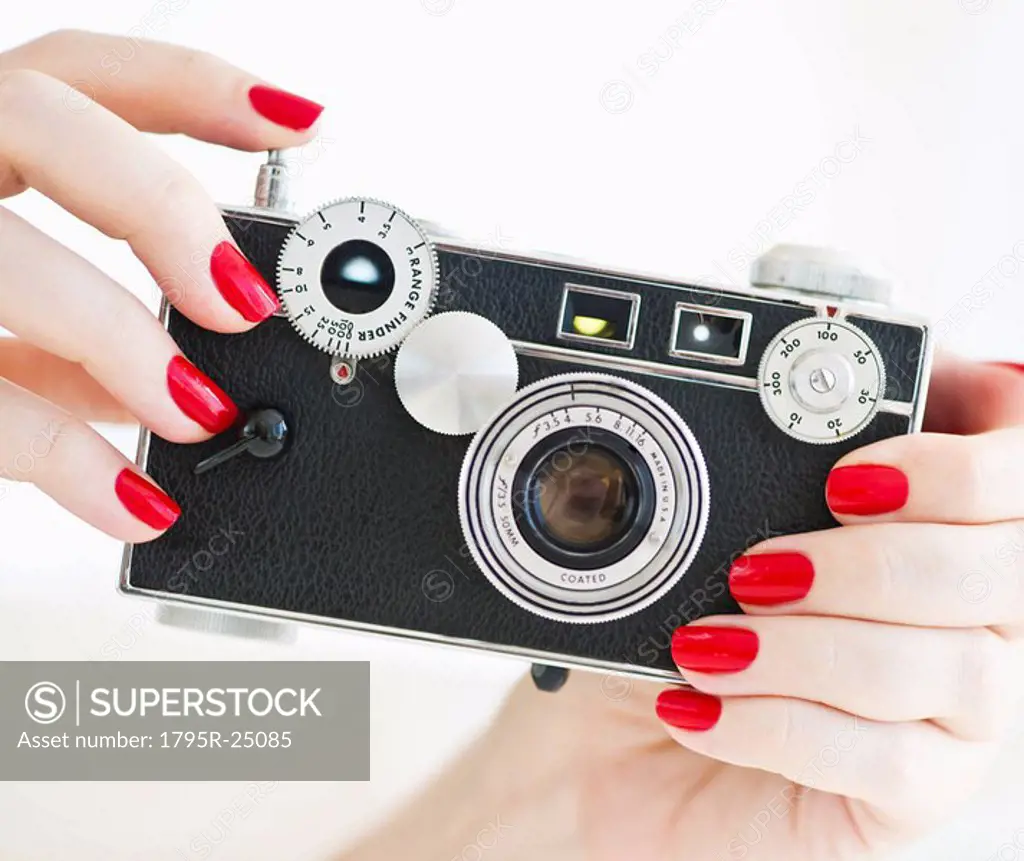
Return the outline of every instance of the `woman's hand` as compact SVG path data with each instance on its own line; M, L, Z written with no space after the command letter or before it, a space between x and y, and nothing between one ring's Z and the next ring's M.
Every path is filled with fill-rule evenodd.
M278 306L276 295L236 248L216 207L194 178L139 132L179 133L247 151L298 146L310 138L321 106L263 84L259 79L204 53L137 39L67 31L54 33L0 56L0 199L33 187L110 237L126 240L172 303L197 324L219 332L243 332L272 314ZM66 406L90 418L118 419L130 414L160 436L176 442L197 442L232 425L238 411L228 395L182 354L168 333L138 299L83 259L0 206L0 323L18 339L0 339L0 477L33 482L70 511L120 539L137 543L154 538L176 521L178 505Z
M875 857L954 813L981 780L1013 718L1024 684L1020 663L1024 608L1024 372L946 359L937 363L928 411L929 433L875 443L838 461L825 493L842 528L769 540L750 549L733 567L730 587L749 615L704 618L676 631L673 654L694 691L576 672L556 695L537 693L527 680L518 687L490 733L440 785L351 857L360 860L419 856L410 848L426 838L436 857L669 861L811 861Z
M877 442L840 459L830 475L824 494L841 528L765 541L735 562L730 573L730 589L748 616L704 618L675 632L672 655L694 691L661 691L655 708L672 736L686 751L722 763L699 796L722 794L718 810L743 808L743 799L757 807L715 846L724 858L840 858L865 856L948 816L982 779L999 743L1015 719L1024 685L1021 662L1024 607L1024 377L1021 369L941 360L936 368L925 433Z

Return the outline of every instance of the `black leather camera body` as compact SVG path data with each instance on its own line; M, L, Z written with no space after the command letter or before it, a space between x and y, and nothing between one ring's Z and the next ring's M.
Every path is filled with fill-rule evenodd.
M750 287L702 286L464 244L420 225L387 203L365 199L344 199L302 219L280 206L281 160L274 154L261 173L256 207L224 208L225 221L243 252L280 293L283 311L245 334L213 334L165 306L163 319L184 353L229 393L244 413L240 427L199 445L175 445L143 431L137 462L179 501L184 514L172 530L155 542L126 548L121 590L200 611L323 624L517 655L542 664L674 679L668 639L676 626L704 615L739 612L726 586L730 565L747 547L769 537L836 526L823 498L826 475L841 455L873 441L920 430L930 363L929 327L886 306L886 285L830 253L782 246L755 263Z

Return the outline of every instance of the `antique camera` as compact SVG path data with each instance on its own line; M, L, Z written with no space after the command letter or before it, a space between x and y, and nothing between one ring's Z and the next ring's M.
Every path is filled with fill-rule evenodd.
M120 588L178 609L316 623L516 655L544 664L676 680L668 639L677 625L707 614L738 612L726 586L730 563L747 548L767 537L836 526L824 501L824 482L834 461L858 446L920 429L931 354L928 326L887 308L888 286L831 252L795 247L779 247L754 263L750 287L726 288L627 273L463 243L378 200L351 198L329 204L304 219L290 213L283 199L284 161L274 152L259 176L256 205L222 210L240 248L279 292L283 311L248 333L230 336L206 331L165 305L163 319L185 354L229 392L244 413L240 427L199 445L175 445L143 431L137 462L180 501L184 514L157 542L126 548Z

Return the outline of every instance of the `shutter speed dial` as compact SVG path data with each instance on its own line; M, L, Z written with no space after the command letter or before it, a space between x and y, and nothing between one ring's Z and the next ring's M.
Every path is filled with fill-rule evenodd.
M865 333L848 323L834 319L813 318L799 321L782 330L766 349L759 371L759 391L762 403L771 420L791 437L815 444L838 443L860 432L873 418L884 395L886 378L885 369L877 348Z
M278 289L287 317L305 340L328 353L354 359L382 354L395 348L431 310L438 281L438 262L433 248L421 227L401 210L383 202L361 198L351 198L329 204L299 223L286 239L279 258L277 274Z

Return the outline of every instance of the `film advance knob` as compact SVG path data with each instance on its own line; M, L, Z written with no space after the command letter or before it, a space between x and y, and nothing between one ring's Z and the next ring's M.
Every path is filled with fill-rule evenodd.
M783 244L775 246L751 263L750 280L755 287L780 288L832 296L842 299L851 299L888 304L892 296L892 284L887 280L864 271L852 258L834 249L809 246Z
M467 312L446 312L429 318L414 329L401 344L395 362L395 383L399 398L408 413L423 426L435 432L452 435L476 433L515 393L518 382L518 362L512 345L499 327L483 317Z

